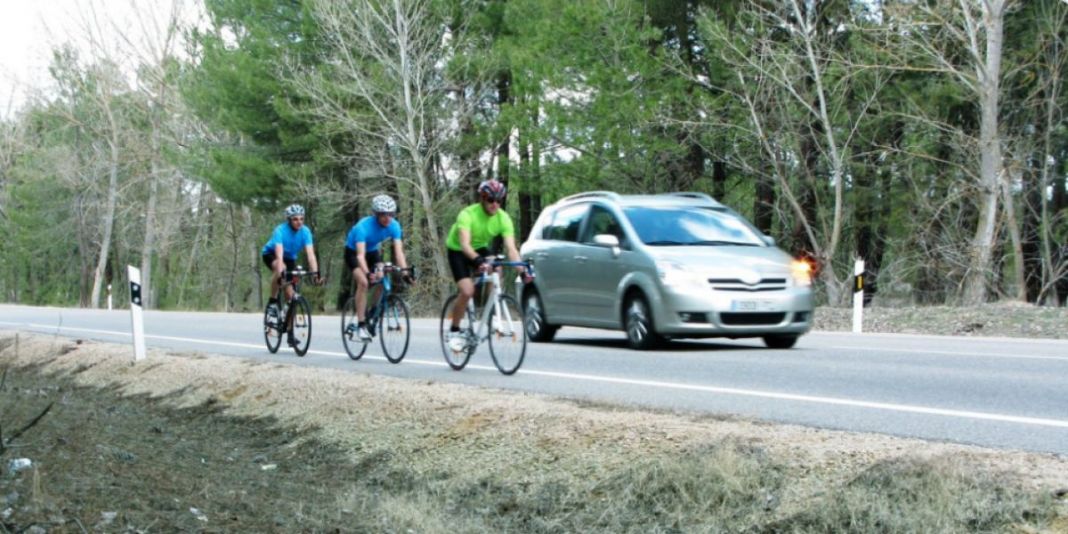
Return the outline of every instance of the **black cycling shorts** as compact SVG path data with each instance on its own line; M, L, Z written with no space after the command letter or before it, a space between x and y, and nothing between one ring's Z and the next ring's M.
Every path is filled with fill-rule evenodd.
M262 257L264 263L268 268L273 270L273 262L275 258L274 252L268 252L267 254L263 254ZM293 259L283 257L284 262L286 271L291 271L295 270L295 260Z
M455 282L465 278L470 278L477 268L477 264L473 261L469 259L460 251L455 251L448 248L448 262ZM487 247L475 250L480 256L487 257L492 254Z
M354 270L359 266L357 258L357 252L345 246L344 251L344 260L346 265L350 271ZM365 251L365 258L368 268L373 270L376 264L382 261L381 250L376 250L374 251Z

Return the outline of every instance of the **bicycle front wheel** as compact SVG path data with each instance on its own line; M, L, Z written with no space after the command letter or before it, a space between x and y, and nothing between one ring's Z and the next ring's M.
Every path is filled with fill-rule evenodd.
M390 295L387 300L378 322L379 328L379 336L384 355L389 362L395 364L400 362L404 357L408 348L410 335L410 322L408 308L404 300L397 296Z
M348 355L353 360L359 360L365 352L369 344L359 338L357 332L358 320L355 311L355 297L348 299L343 309L341 320L341 333L343 344Z
M282 335L282 329L279 323L280 319L277 315L278 313L276 308L274 315L270 312L272 307L268 306L264 314L264 334L266 346L270 353L276 353L281 345Z
M445 360L451 368L458 371L463 369L469 361L471 356L477 347L477 341L474 337L473 323L470 313L464 313L459 324L460 332L450 332L452 321L452 310L459 295L452 294L445 302L441 315L439 331L439 338Z
M501 295L496 307L491 311L489 343L490 353L495 365L502 374L507 375L514 374L520 367L525 356L527 341L526 329L524 325L522 310L515 298L508 295Z
M304 356L309 349L312 332L312 325L311 308L307 301L301 296L296 299L292 304L290 308L291 320L291 334L293 342L292 346L298 356Z

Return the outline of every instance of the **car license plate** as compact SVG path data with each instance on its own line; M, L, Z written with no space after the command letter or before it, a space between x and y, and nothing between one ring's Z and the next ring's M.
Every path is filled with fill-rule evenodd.
M767 300L733 300L731 306L731 311L767 311L776 309L773 301Z

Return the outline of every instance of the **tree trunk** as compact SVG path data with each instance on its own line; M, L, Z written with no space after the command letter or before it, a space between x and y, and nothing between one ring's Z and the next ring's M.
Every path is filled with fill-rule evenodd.
M1027 302L1037 303L1042 292L1044 265L1041 242L1042 223L1041 216L1042 208L1041 167L1044 163L1041 151L1037 151L1030 159L1028 167L1024 173L1023 195L1022 250L1023 256L1024 276L1023 285L1026 291L1025 297Z
M158 178L160 169L159 154L159 126L155 123L152 134L152 150L149 180L149 193L145 215L145 231L141 262L142 289L143 309L151 309L155 304L155 297L156 292L152 281L152 261L155 250L156 232L156 217L158 193Z
M712 186L712 196L717 200L722 201L726 195L727 169L726 161L713 161Z
M110 153L111 157L109 173L109 181L107 201L104 220L104 230L97 263L94 273L94 278L91 302L92 308L99 308L101 292L111 244L118 190L119 149L117 136L113 133L110 142Z
M983 4L983 15L986 32L985 65L977 65L980 108L981 112L980 137L980 185L979 220L971 247L969 268L963 298L965 305L979 305L987 300L987 278L992 266L992 254L997 236L995 230L998 207L999 185L1003 168L999 127L999 86L1003 36L1004 0L987 0Z
M504 139L497 145L497 179L507 186L509 185L510 151L511 137L511 131L505 132ZM503 113L505 107L511 104L510 86L511 82L511 75L510 71L504 70L499 73L497 78L498 108L498 114ZM501 208L503 209L507 207L502 204Z
M776 199L774 179L766 175L762 174L756 178L756 191L753 210L754 216L754 224L759 230L766 234L771 235L773 231L774 215L774 210Z
M1013 271L1016 282L1014 299L1021 302L1027 302L1025 279L1024 258L1021 233L1015 212L1015 204L1012 193L1012 181L1011 174L1002 169L1001 189L1007 227L1014 259Z
M524 146L522 134L519 139L521 141L518 145L521 162L522 189L519 193L519 243L525 242L528 239L530 230L535 221L531 218L532 212L532 199L529 192L532 188L532 176L530 146Z

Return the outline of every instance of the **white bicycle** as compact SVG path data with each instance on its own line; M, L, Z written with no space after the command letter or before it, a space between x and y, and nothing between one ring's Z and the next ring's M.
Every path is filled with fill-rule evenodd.
M476 296L468 301L465 314L460 320L460 332L450 332L452 321L452 310L458 295L454 294L447 298L442 311L440 325L440 341L445 359L451 368L458 371L464 369L481 342L488 342L491 356L496 367L502 374L511 375L519 369L525 356L527 337L522 308L514 297L503 293L501 289L501 278L496 268L506 266L525 266L529 277L534 277L533 265L527 261L512 262L504 260L503 256L499 256L488 262L492 269L489 273L481 273L476 282ZM491 285L491 291L482 310L478 310L476 302L479 287L484 288L487 283Z

